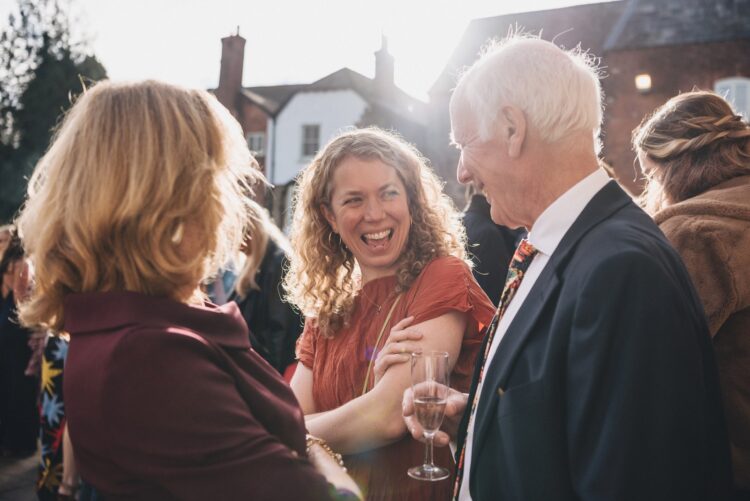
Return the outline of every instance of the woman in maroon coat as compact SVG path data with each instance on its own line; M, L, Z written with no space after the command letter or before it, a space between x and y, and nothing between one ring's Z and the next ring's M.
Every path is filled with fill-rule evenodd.
M238 247L244 232L248 183L260 180L238 125L210 94L150 81L132 84L100 83L85 93L71 109L47 154L38 163L30 185L28 202L19 220L22 236L35 264L37 276L33 297L21 309L22 322L70 332L71 340L66 368L65 391L70 435L75 447L81 475L108 499L324 499L359 496L357 488L341 467L336 455L314 438L306 442L303 415L293 395L276 371L249 348L247 327L234 303L220 308L204 302L197 291L200 281Z

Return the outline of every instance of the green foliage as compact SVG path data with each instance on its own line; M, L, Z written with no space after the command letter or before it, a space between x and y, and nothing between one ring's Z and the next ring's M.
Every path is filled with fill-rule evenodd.
M87 83L105 78L107 72L94 56L87 55L86 43L72 42L68 15L69 9L61 0L17 0L17 12L10 14L7 27L0 35L0 223L10 220L24 199L27 182L35 164L47 148L56 125L77 94L81 93Z

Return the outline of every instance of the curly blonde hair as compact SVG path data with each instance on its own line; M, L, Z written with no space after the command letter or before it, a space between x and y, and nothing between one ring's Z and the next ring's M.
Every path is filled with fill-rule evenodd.
M352 310L354 299L361 285L361 278L355 258L328 223L321 208L329 205L334 171L346 159L352 157L365 160L378 160L394 168L406 189L409 211L412 221L406 246L399 260L397 271L397 292L406 291L428 263L435 258L450 255L466 260L465 244L466 238L460 215L453 203L442 191L442 184L418 151L393 133L376 128L367 128L346 132L330 141L301 174L295 195L291 239L293 251L284 284L290 302L296 305L305 316L316 319L317 325L323 335L331 337L344 326Z
M187 89L154 81L134 83L101 82L85 92L68 112L50 148L37 165L29 185L27 201L17 224L36 271L36 280L32 298L19 309L22 323L60 330L63 326L63 299L69 293L125 290L188 301L201 279L219 267L240 245L247 216L246 203L250 183L261 179L238 124L218 101L205 91Z
M730 104L726 100L714 93L705 91L694 91L675 96L649 116L634 130L632 139L634 150L640 155L646 155L654 165L653 172L646 173L646 187L641 197L641 204L652 214L668 205L688 199L732 178L750 174L750 125L734 112Z

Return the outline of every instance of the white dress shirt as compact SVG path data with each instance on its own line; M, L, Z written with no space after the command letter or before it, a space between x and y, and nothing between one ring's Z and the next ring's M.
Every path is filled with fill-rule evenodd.
M538 251L527 269L515 295L510 302L498 326L490 348L484 373L486 374L494 360L494 356L503 337L527 296L564 236L590 201L610 180L606 172L600 168L573 186L545 209L535 222L528 235L527 239ZM473 444L474 414L469 419L466 439L463 475L459 496L459 501L471 501L469 485ZM476 393L481 395L483 381L480 381Z

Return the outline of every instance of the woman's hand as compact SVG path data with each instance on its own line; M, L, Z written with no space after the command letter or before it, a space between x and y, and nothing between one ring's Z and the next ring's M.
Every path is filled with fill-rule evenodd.
M337 408L324 412L314 419L306 420L308 432L324 439L337 451L346 454L359 453L389 444L403 438L407 432L402 413L402 399L404 391L411 386L410 364L402 363L410 358L406 354L421 348L423 352L432 350L449 352L451 362L458 358L467 321L465 313L452 311L440 316L414 325L414 319L404 319L392 329L393 337L388 340L393 346L386 349L379 365L382 376L372 389ZM390 359L399 361L385 369L387 358L393 354L401 355ZM415 332L424 334L418 341L410 338L421 336ZM400 353L403 346L404 354Z
M403 319L391 328L390 334L383 348L378 354L374 366L375 383L377 383L391 366L409 361L411 352L421 352L421 345L416 342L423 338L423 334L416 330L407 328L413 321L415 317L411 316Z
M319 444L311 444L307 451L309 460L316 469L325 477L328 482L332 484L338 489L343 489L349 491L358 499L362 499L362 495L357 485L351 477L347 474L346 469L341 467L335 458Z

